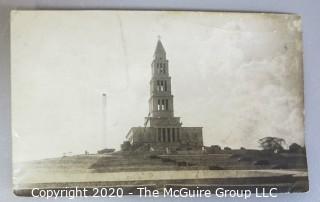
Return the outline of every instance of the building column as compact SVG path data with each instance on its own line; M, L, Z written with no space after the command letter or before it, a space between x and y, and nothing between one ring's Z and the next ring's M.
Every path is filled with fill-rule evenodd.
M176 133L174 132L176 132L174 127L173 129L172 127L172 130L173 140L176 141Z
M157 128L157 138L156 142L161 142L161 128Z
M172 127L172 134L171 133L172 137L172 142L175 142L176 141L175 134L173 132L174 131Z
M180 141L180 128L176 128L177 140L178 141Z
M166 132L165 128L162 128L162 142L166 142Z

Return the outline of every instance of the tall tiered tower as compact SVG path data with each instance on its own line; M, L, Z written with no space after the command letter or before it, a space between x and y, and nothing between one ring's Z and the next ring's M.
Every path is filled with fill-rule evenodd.
M151 66L152 74L150 82L149 112L148 117L145 117L145 123L143 127L132 127L126 136L131 145L135 145L134 148L149 148L156 151L181 150L198 150L203 146L202 133L202 127L183 127L179 117L174 117L174 106L173 97L171 89L171 78L169 74L169 65L164 47L158 39Z
M174 117L174 112L173 97L171 89L171 78L169 74L169 64L167 59L165 50L159 38L157 43L153 58L153 60L151 65L152 75L150 82L150 87L149 110L149 116L146 121L150 124L148 126L157 128L168 127L177 127L177 128L181 126L180 119L179 117Z

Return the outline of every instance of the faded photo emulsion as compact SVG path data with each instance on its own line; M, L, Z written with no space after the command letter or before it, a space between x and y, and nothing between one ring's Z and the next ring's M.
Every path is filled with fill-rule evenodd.
M198 191L202 188L212 194L222 190L247 190L251 193L272 192L308 192L308 178L304 131L304 108L301 18L292 14L177 11L11 11L11 59L13 170L13 192L19 196L41 196L41 190L65 190L63 196L67 196L69 190L86 189L90 195L102 194L101 190L115 190L122 195L141 194L141 190L149 190L159 194L172 193L176 190Z

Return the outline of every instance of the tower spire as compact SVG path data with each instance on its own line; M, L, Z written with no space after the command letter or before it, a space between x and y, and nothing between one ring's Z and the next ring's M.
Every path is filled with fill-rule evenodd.
M166 54L165 50L163 46L160 38L162 37L158 36L158 39L156 47L154 54L155 57L165 58Z

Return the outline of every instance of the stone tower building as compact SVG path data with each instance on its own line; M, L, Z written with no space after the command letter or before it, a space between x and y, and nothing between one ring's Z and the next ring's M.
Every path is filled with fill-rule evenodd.
M154 150L199 150L203 146L202 127L183 127L179 117L174 117L174 102L171 87L171 78L169 74L169 66L165 50L160 40L158 40L151 65L152 75L150 82L149 115L145 119L144 127L132 127L126 137L131 145L142 146L148 145Z

